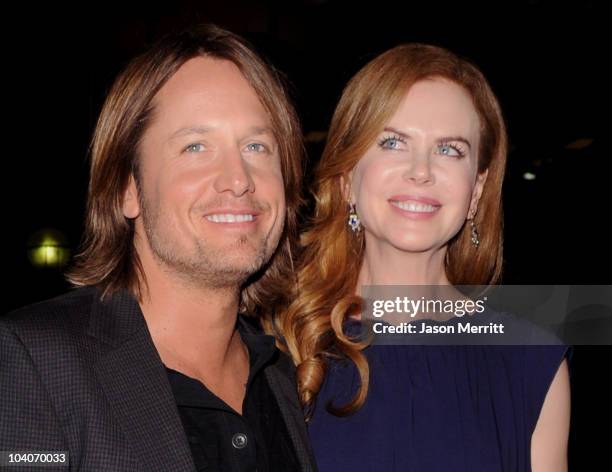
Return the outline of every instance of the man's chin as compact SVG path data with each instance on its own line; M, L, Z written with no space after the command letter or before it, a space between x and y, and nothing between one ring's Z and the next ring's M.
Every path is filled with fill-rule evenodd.
M252 277L260 271L264 265L258 261L250 261L246 262L242 261L231 264L227 264L213 268L208 277L212 276L212 280L208 279L209 285L215 285L219 287L239 287L243 285Z
M225 264L220 264L219 268L220 270L238 274L244 274L248 277L259 271L265 264L269 258L265 257L262 253L257 255L252 255L249 257L236 257L236 255L229 260L224 260Z

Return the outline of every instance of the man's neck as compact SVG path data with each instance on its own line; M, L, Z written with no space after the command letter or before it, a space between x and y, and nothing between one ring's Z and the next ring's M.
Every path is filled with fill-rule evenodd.
M249 369L249 358L248 351L236 329L238 298L238 291L187 287L173 280L148 278L148 288L140 304L155 346L165 366L198 380L241 415Z
M164 363L183 366L182 371L192 370L204 364L213 372L220 372L231 359L232 353L239 347L240 341L235 335L237 316L239 287L223 289L189 286L181 280L164 271L148 271L147 281L140 304L145 319L154 342Z

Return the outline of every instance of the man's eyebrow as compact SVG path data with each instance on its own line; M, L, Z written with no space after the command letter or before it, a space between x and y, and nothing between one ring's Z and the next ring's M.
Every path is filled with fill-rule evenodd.
M275 137L275 135L274 131L271 127L267 126L254 126L250 128L249 128L245 134L247 136L251 136L270 135L271 137Z
M465 143L471 149L471 144L469 140L462 136L444 136L446 137L441 137L436 140L437 143L442 143L446 142L457 141ZM400 136L407 139L410 138L410 135L395 128L391 127L385 127L383 131L391 132Z
M173 133L170 137L171 140L175 138L192 134L205 134L209 132L213 129L212 127L200 126L192 126L188 127L181 128Z
M213 127L203 126L190 126L181 128L173 133L170 137L170 139L174 139L180 137L192 134L204 134L208 133L214 129ZM263 135L267 134L272 136L276 135L275 134L272 128L268 126L253 126L247 130L246 134L250 136L255 135Z

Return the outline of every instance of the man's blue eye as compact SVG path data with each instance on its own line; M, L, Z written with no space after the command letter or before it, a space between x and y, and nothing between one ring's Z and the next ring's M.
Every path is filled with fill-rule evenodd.
M267 149L266 148L263 144L259 143L251 143L247 145L247 149L248 151L257 152L263 152Z
M204 145L203 145L199 143L193 143L195 144L191 144L184 149L188 152L200 152L204 150Z

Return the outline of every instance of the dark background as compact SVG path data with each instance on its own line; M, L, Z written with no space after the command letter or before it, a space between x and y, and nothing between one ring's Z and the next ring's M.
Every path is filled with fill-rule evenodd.
M81 236L88 173L87 146L103 100L113 80L127 61L160 35L172 29L200 21L212 21L244 36L288 77L307 138L309 169L316 162L323 143L309 138L326 129L343 86L354 73L370 59L401 42L427 42L445 47L478 63L497 93L508 121L511 146L505 189L505 284L611 284L608 233L611 165L602 126L607 112L603 83L610 54L604 42L607 19L598 2L551 2L531 0L492 2L375 2L362 4L337 0L253 2L241 1L210 2L196 1L168 2L164 5L140 2L94 2L86 9L79 7L25 5L4 16L4 140L5 223L6 275L2 312L64 292L68 288L58 268L34 268L26 257L31 235L44 228L53 228L65 234L67 246L74 254ZM610 347L576 346L572 366L572 428L570 446L571 471L610 465L604 438L595 428L610 411L611 388L601 382L609 375ZM523 173L534 172L536 180L524 180Z

